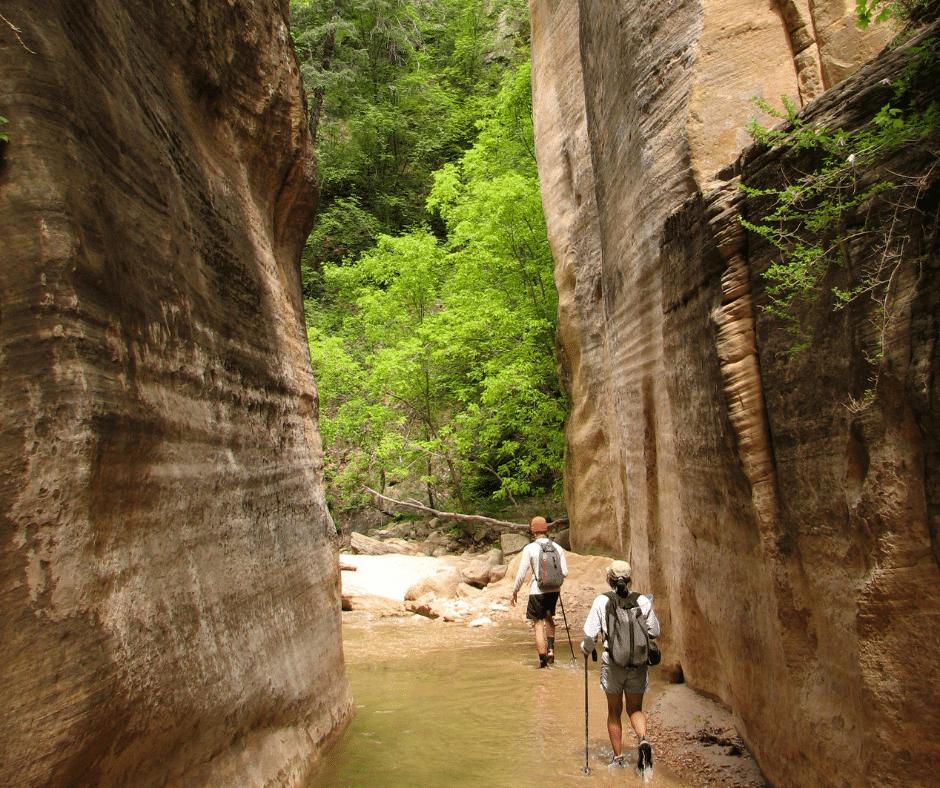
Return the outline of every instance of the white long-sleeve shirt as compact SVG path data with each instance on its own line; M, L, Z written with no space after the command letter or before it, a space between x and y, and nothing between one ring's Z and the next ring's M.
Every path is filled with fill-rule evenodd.
M584 625L584 632L585 636L581 650L589 654L595 647L598 635L602 632L607 639L607 619L606 612L609 599L606 594L600 594L594 601ZM661 630L659 622L652 605L652 600L643 595L639 595L637 602L646 621L648 633L651 639L659 636Z
M513 590L514 594L518 593L525 579L526 575L531 568L533 577L530 587L530 594L539 594L559 589L538 589L538 571L537 566L540 553L539 542L551 543L558 552L563 576L567 577L568 572L564 550L556 543L552 542L546 537L541 537L524 548L521 555L521 559Z

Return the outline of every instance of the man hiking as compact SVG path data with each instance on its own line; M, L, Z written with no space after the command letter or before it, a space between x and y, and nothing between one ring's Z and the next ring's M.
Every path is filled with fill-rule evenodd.
M605 640L600 673L600 686L606 695L608 708L607 727L614 755L611 766L622 766L626 763L621 751L622 728L621 717L625 707L638 741L637 771L642 772L652 768L651 748L646 738L646 718L642 710L643 694L649 690L648 658L649 640L660 635L660 625L652 606L652 600L646 596L630 592L631 570L629 563L617 560L612 562L607 571L607 581L613 591L598 596L594 601L584 626L584 639L580 647L585 657L595 649L598 635L603 632Z
M530 520L530 530L535 540L523 549L511 599L511 605L516 606L518 592L531 568L533 575L525 618L534 622L534 635L541 669L554 662L554 647L555 629L554 616L561 586L568 572L563 549L547 537L548 526L545 517L535 516Z

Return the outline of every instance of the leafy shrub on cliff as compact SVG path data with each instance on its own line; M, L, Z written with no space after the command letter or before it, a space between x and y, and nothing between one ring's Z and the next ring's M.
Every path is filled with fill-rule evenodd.
M936 14L940 6L937 0L856 0L857 25L862 29L866 28L873 22L877 24L892 19L901 24L907 24L920 22Z
M937 78L936 40L930 38L912 49L907 73L893 83L892 101L882 106L865 128L853 133L805 125L794 104L783 96L785 112L779 112L757 98L754 103L763 111L787 123L767 130L754 121L748 129L754 140L767 146L805 152L803 169L789 176L793 179L782 189L742 186L755 206L770 204L770 209L741 224L781 250L779 260L763 273L770 298L767 310L787 323L796 338L792 350L804 349L812 337L794 306L798 301L812 301L824 293L832 294L837 309L865 296L875 299L883 321L889 320L890 285L909 240L908 214L917 209L926 188L938 178L937 132L940 113L935 102L922 102L923 84ZM907 173L891 165L892 158L900 149L920 146L930 166ZM847 289L826 282L832 265L842 266L849 273ZM858 260L855 250L877 248L877 253Z

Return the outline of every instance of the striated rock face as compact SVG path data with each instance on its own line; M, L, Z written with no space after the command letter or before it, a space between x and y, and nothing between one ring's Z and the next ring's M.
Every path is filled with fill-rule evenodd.
M813 98L812 117L831 127L858 128L892 97L889 82L905 68L903 49L847 83L835 84L881 47L886 30L861 38L842 3L640 3L623 0L531 2L534 100L539 168L559 291L559 372L572 394L565 490L574 550L628 557L635 567L636 587L656 592L667 661L680 661L688 682L728 703L771 784L793 786L928 785L938 765L937 652L924 646L940 636L938 520L936 350L937 260L931 228L896 278L897 318L886 333L886 358L875 365L871 303L836 314L820 302L805 317L817 329L810 353L792 361L783 348L789 337L760 310L767 300L759 275L771 262L771 251L746 236L737 218L749 210L733 178L738 175L759 186L784 182L777 151L732 166L745 142L753 95ZM796 160L785 178L811 166Z
M754 149L668 220L662 237L666 385L674 409L678 481L683 501L678 526L687 542L687 565L679 570L681 602L672 604L674 621L686 616L686 600L698 621L694 642L683 635L685 677L731 704L747 726L749 741L771 783L785 785L931 785L940 753L938 653L924 646L940 637L940 553L937 530L940 495L940 395L933 384L940 367L935 348L940 284L936 218L940 180L929 172L937 157L917 145L898 153L885 166L895 179L906 173L924 178L903 201L874 202L845 226L852 265L832 271L828 280L846 291L861 283L863 269L885 262L879 225L909 236L881 310L877 301L864 297L835 312L831 296L800 305L799 320L814 335L809 349L793 357L787 352L794 340L763 307L769 303L761 273L779 258L779 251L742 229L738 218L763 216L759 200L744 200L738 180L760 189L787 182L817 166L808 152ZM830 128L861 129L889 100L908 63L909 44L869 65L808 107L808 121Z
M819 93L834 50L817 43L809 10L796 2L786 14L758 2L660 3L560 0L532 4L534 110L540 175L559 292L559 373L572 394L572 414L568 423L569 460L566 500L577 525L573 530L573 549L625 550L630 516L659 520L658 506L672 504L657 491L669 478L647 478L648 469L669 468L674 452L659 425L672 423L662 389L661 310L659 244L665 218L715 172L733 161L749 139L744 128L756 112L751 98L762 95L774 104L781 93L798 99L804 70L794 58L794 39L815 64L814 91ZM853 37L856 65L878 51L888 34L883 28L865 38L844 21L840 30Z
M0 784L21 786L296 785L327 734L349 713L351 701L341 652L338 574L324 499L316 392L303 327L298 258L315 209L317 191L302 90L286 25L287 0L224 3L186 0L160 5L122 0L24 1L5 7L0 33L0 109L11 142L0 146L0 470Z

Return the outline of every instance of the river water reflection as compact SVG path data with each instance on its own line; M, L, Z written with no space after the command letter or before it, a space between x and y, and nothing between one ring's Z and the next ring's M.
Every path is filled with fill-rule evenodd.
M530 632L523 624L479 629L400 619L372 619L365 614L344 614L344 650L357 713L344 734L327 751L305 788L423 788L434 785L449 788L542 788L546 785L592 787L645 784L632 768L608 769L611 752L606 732L606 707L598 683L597 663L588 662L589 714L588 760L592 773L585 775L584 662L575 644L573 661L563 629L559 632L555 667L538 671ZM649 785L671 788L688 786L658 763ZM632 730L624 750L635 758ZM664 686L654 682L648 701Z

